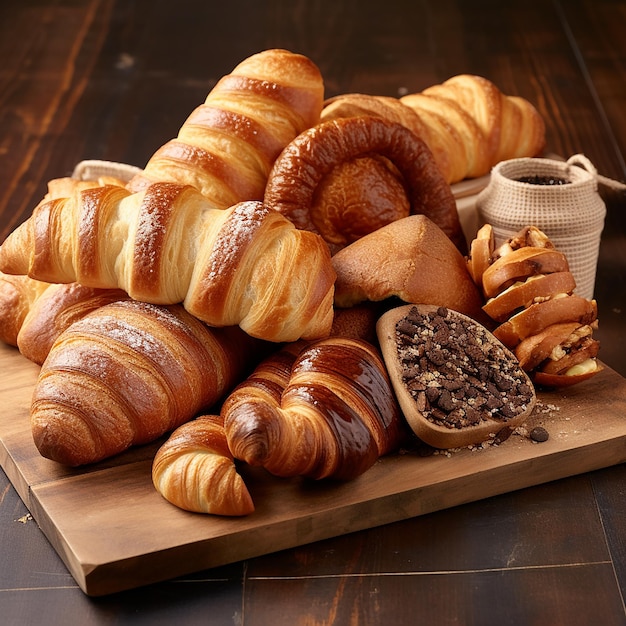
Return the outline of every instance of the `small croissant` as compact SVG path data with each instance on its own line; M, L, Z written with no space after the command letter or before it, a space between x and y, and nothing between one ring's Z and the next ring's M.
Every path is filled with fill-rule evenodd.
M230 516L243 516L254 512L254 504L242 477L237 471L234 459L228 447L222 419L219 415L203 415L178 427L158 450L153 462L152 471L153 484L159 493L167 500L179 508L194 512Z

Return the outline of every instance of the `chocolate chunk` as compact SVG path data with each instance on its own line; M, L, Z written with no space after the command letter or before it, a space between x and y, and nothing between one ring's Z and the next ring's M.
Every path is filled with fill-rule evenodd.
M498 343L487 339L485 329L477 323L452 314L443 306L432 312L422 314L413 306L407 315L396 324L397 354L403 366L403 381L427 419L450 428L462 428L476 425L488 418L505 422L524 412L534 393L517 362Z
M454 409L456 405L451 394L448 390L444 388L441 393L437 402L437 406L446 412L450 412Z
M533 441L538 442L544 442L548 440L549 434L545 428L541 427L534 427L530 433L530 437Z

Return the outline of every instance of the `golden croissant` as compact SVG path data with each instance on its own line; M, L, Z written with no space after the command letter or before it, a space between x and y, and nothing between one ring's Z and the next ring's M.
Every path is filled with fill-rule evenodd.
M178 427L158 450L153 461L152 478L155 488L165 499L182 509L202 513L232 516L248 515L254 511L253 501L242 477L238 474L234 459L228 447L222 418L218 415L203 415Z
M0 273L0 341L9 345L17 346L19 333L32 306L41 295L49 287L48 283L31 279L27 276L6 274Z
M41 281L59 283L77 282L88 287L121 289L134 299L156 304L182 303L189 312L208 324L216 327L238 325L254 337L277 342L320 338L328 335L332 324L335 275L327 246L318 234L297 230L287 218L255 201L240 203L225 210L213 209L201 193L189 186L173 183L155 183L136 194L117 186L106 186L77 191L71 197L55 199L38 205L29 219L12 232L0 247L0 271L28 276Z
M448 145L449 169L447 179L452 182L488 174L491 168L500 161L520 157L533 157L539 155L545 147L545 122L535 107L525 98L505 94L492 82L485 77L469 74L458 74L440 84L431 86L418 93L412 93L402 97L400 101L414 110L431 130L429 141L435 155L438 150L437 145Z
M181 127L177 137L164 144L149 160L144 170L130 181L129 188L136 192L153 182L169 181L186 183L199 190L215 208L225 208L244 200L262 199L267 177L273 162L284 147L301 132L318 122L322 106L324 86L320 71L310 59L302 55L279 49L270 49L251 56L235 67L231 73L221 78L207 96L206 101L195 109Z
M398 447L404 435L404 426L382 358L375 346L358 339L334 337L310 344L290 344L261 363L249 378L236 387L226 398L222 407L227 440L234 457L255 466L261 466L278 477L303 476L316 479L328 478L351 479L365 472L380 457Z
M126 293L118 289L99 289L86 287L77 283L67 284L50 284L31 305L18 333L16 344L21 354L41 366L58 336L73 323L92 311L112 302L129 299Z
M236 327L211 329L189 314L179 304L166 307L128 300L106 304L71 324L56 340L43 364L34 389L31 406L31 426L35 444L43 456L70 466L92 463L122 452L132 446L152 442L211 407L244 376L262 349L263 343L250 337Z
M433 85L420 92L410 93L398 99L383 96L359 94L341 94L325 101L321 116L322 121L368 115L403 124L427 144L446 182L452 184L464 179L487 175L494 164L506 159L538 156L545 147L545 122L536 108L525 98L505 94L492 82L485 77L468 74L461 74L452 77L440 84Z

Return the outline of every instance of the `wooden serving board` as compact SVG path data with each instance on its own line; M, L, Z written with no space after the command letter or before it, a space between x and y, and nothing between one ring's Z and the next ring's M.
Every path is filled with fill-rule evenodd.
M11 482L83 591L90 595L104 595L311 542L428 513L537 484L617 464L626 460L626 380L609 368L583 384L564 391L540 394L539 408L526 428L542 424L550 434L548 441L537 444L523 434L514 434L500 445L477 450L463 449L425 457L407 451L384 458L358 479L344 484L278 479L249 467L241 467L257 509L249 517L233 519L189 513L178 509L161 498L151 485L151 461L160 441L87 468L70 470L40 456L30 436L29 401L39 368L10 347L0 345L0 462Z

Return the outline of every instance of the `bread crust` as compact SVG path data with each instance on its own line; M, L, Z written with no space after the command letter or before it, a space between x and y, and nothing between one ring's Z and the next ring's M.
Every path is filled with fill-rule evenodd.
M286 147L274 164L267 183L264 200L266 205L288 217L298 228L318 233L330 243L332 252L338 251L326 235L325 215L318 216L316 222L311 211L315 195L323 179L337 166L360 157L377 155L390 161L401 177L410 206L410 214L424 214L436 223L464 254L467 247L452 192L437 166L432 154L425 143L404 126L377 117L363 116L326 121L302 133ZM348 215L346 224L332 224L331 232L351 228ZM379 224L375 219L370 230L375 230ZM333 217L341 219L341 211ZM376 206L370 208L376 215Z
M392 223L351 244L336 254L331 260L338 278L335 284L335 304L340 307L349 307L364 301L380 301L395 297L409 303L438 304L480 318L485 317L481 310L482 298L467 269L464 258L442 231L433 222L423 215L414 215Z

